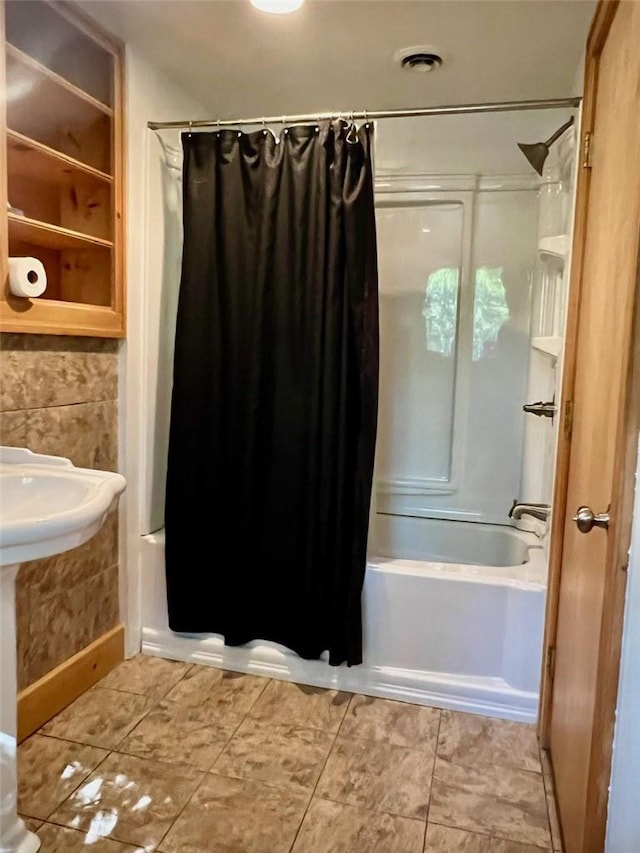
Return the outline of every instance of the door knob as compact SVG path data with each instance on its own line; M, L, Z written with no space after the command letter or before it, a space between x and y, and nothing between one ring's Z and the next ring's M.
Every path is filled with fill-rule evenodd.
M580 532L584 533L588 533L595 527L599 527L606 530L609 526L610 519L609 512L594 514L591 508L582 505L577 511L577 514L573 517L573 521L575 521Z

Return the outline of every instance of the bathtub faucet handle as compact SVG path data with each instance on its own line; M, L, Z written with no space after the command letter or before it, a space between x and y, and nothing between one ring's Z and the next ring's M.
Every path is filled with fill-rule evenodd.
M546 402L541 401L534 403L523 405L523 412L533 414L539 417L545 417L553 419L557 409L554 398L551 402Z
M528 515L542 521L547 521L551 512L551 506L546 504L538 503L520 503L515 498L507 517L519 520L524 515Z

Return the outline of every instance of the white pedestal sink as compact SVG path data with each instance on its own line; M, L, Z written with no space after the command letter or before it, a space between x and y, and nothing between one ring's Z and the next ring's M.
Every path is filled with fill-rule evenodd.
M25 449L0 447L0 853L34 853L41 847L38 837L27 829L17 813L17 785L16 762L17 747L16 680L15 580L21 562L53 555L81 545L98 531L114 502L125 488L125 478L115 473L76 468L68 459L34 454Z

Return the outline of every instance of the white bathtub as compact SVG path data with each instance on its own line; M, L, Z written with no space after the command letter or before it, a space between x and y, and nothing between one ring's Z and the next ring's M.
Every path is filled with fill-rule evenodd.
M378 515L371 543L379 556L369 557L363 597L365 634L363 666L331 668L325 661L304 661L276 643L256 642L240 648L226 648L218 635L177 636L168 629L164 572L164 531L149 535L141 539L141 569L143 608L143 652L151 654L311 684L533 723L537 712L546 585L546 563L537 537L506 527L460 522Z

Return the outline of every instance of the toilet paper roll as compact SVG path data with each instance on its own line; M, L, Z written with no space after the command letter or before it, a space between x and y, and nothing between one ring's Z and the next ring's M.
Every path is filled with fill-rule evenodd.
M16 296L33 298L42 295L46 288L47 281L45 269L41 261L32 257L9 258L9 281L11 293Z

